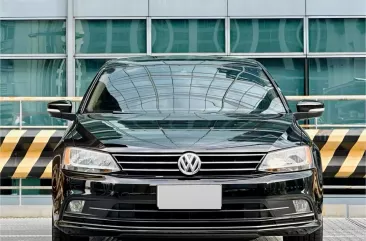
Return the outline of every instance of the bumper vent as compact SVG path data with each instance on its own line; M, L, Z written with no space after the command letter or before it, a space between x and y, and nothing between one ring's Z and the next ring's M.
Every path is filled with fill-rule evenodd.
M178 159L183 154L133 154L125 153L123 154L115 154L114 156L125 172L130 175L155 176L185 176L178 170ZM265 154L223 154L213 153L209 154L205 153L204 154L196 153L200 158L202 163L200 171L194 176L221 176L244 175L251 174L256 171L257 167L261 161Z

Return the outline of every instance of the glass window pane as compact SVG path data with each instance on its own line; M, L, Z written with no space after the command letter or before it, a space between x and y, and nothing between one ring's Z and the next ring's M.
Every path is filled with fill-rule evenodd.
M294 95L305 95L304 88L304 59L290 58L277 59L273 58L267 59L256 59L265 66L279 86L282 92L285 96ZM296 105L297 101L289 101L289 104L292 111L296 112Z
M83 96L88 88L90 84L96 75L98 71L107 60L105 59L77 59L76 62L76 96Z
M318 59L310 59L309 68L310 94L313 95L366 95L366 58L320 58ZM365 108L366 110L366 103L363 99L362 101L325 101L325 111L319 123L338 124L366 123Z
M186 20L177 19L175 20L152 20L152 53L189 53L208 52L210 53L225 52L225 21L222 19L184 19Z
M257 53L280 52L303 52L303 23L302 19L231 19L230 26L230 36L231 52L236 53Z
M0 23L1 28L0 37L1 44L0 49L0 54L28 54L59 53L65 53L66 51L65 35L66 33L64 20L29 20L25 21L21 20L1 20Z
M366 52L366 17L361 19L309 19L309 48L310 52Z
M128 20L124 19L122 20L76 20L76 52L79 53L146 53L146 20Z
M66 92L66 59L56 59L54 60L0 60L0 96L33 96L37 97L60 96L65 96ZM23 102L23 125L63 125L65 122L49 117L47 111L46 102ZM2 102L0 105L1 118L0 119L1 125L19 125L19 117L20 111L18 102Z

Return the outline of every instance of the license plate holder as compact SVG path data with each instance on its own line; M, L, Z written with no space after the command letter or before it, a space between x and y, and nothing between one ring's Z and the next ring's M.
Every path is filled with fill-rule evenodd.
M157 185L157 203L158 209L165 210L217 210L221 209L222 205L222 185Z

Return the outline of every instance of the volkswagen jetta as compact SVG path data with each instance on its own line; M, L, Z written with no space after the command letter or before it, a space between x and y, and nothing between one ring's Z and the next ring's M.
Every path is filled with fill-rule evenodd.
M83 240L90 236L143 237L201 237L218 238L241 237L253 238L264 235L284 236L284 240L307 240L322 241L322 172L319 150L300 126L298 120L321 116L325 105L315 101L300 101L297 105L297 112L292 112L280 89L265 68L257 61L242 58L206 57L185 57L154 57L121 59L107 62L96 75L85 94L76 113L72 113L72 103L68 101L56 101L48 104L48 110L51 116L72 121L62 139L54 150L52 187L53 205L53 241Z

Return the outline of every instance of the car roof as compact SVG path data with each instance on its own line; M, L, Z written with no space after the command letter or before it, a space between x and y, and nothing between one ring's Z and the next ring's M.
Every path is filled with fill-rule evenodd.
M117 59L110 60L105 63L103 67L107 67L111 66L120 65L128 67L136 66L157 65L183 64L198 65L224 65L233 64L235 65L262 68L262 65L258 61L251 59L240 57L213 56L203 56L185 55L183 56L176 55L172 56L153 56L133 57L129 57Z

